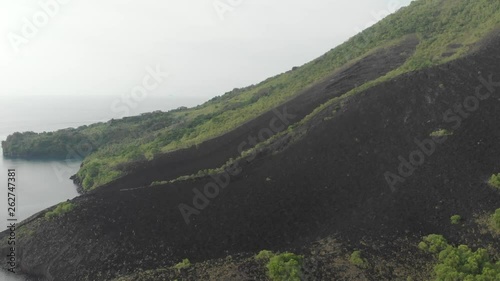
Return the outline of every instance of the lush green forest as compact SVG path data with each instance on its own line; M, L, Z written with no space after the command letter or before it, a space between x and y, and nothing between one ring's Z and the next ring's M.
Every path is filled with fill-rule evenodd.
M21 133L17 132L7 137L6 141L2 142L5 156L11 157L32 158L47 158L64 159L71 158L78 159L83 158L107 145L115 145L121 143L132 142L139 138L149 137L153 137L158 130L171 127L174 125L182 122L183 118L173 116L173 113L183 109L179 109L168 113L158 112L143 114L140 116L128 117L118 120L111 120L105 123L98 123L87 126L83 126L76 128L72 128L51 132L38 133L30 132Z
M350 39L341 45L329 51L317 59L255 85L241 89L235 89L194 108L182 108L166 112L156 112L77 128L39 134L31 132L13 134L2 144L5 156L33 158L53 158L82 157L84 164L77 175L87 191L107 183L123 175L126 166L134 162L153 158L159 154L195 145L233 129L239 125L260 115L296 95L302 90L323 79L343 65L355 61L380 48L386 47L399 41L407 35L416 35L420 40L417 50L404 65L382 77L363 85L344 95L340 100L398 75L453 60L471 51L474 43L499 26L500 20L500 2L488 0L418 0ZM339 102L338 98L316 109L311 115L316 114L333 102Z

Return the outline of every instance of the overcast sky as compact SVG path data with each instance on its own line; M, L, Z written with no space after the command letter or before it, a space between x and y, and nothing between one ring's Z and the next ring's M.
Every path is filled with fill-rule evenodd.
M163 80L163 74L156 80L144 82L151 87L148 91L158 96L181 97L197 97L204 100L224 93L236 87L248 86L307 62L323 54L395 9L409 4L410 0L322 0L306 1L284 0L106 0L39 0L1 0L0 5L0 95L4 101L8 97L23 95L101 95L118 96L129 93L137 86L141 86L151 71L146 68L169 73L169 77ZM41 3L48 3L43 8Z

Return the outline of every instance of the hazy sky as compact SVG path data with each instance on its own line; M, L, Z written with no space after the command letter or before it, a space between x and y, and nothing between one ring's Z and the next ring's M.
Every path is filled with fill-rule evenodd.
M236 87L248 86L307 62L321 55L395 9L409 4L410 0L319 0L309 1L281 0L139 0L39 0L1 0L0 8L0 97L4 100L9 97L28 94L45 95L87 95L94 94L116 96L130 93L145 83L149 87L147 91L158 96L183 97L198 97L204 100L224 93ZM166 80L161 73L156 80L147 73L158 72L170 74Z

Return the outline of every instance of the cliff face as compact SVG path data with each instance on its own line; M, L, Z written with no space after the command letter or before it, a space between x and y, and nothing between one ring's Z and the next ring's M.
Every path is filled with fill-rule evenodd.
M270 145L238 161L223 174L149 187L141 186L164 172L164 180L205 167L215 168L221 163L216 150L204 150L204 145L192 154L207 162L184 161L180 158L149 163L133 171L128 178L72 200L76 207L70 212L50 220L41 217L25 224L25 234L19 238L19 267L27 273L43 276L49 280L106 280L138 270L170 266L185 258L198 262L234 255L243 257L236 272L247 272L250 265L243 260L263 249L290 250L304 254L308 264L318 270L306 270L305 280L326 280L330 278L349 278L325 253L341 257L354 249L363 249L375 264L377 260L391 261L381 270L365 270L357 280L393 280L421 272L429 272L429 266L416 245L423 235L439 233L455 243L464 243L491 249L494 255L499 253L497 240L475 218L499 208L500 193L485 183L490 175L500 172L500 131L496 129L500 118L500 39L497 32L484 41L476 53L440 66L402 75L331 105L298 126L290 135L283 134ZM287 107L292 114L300 115L301 106L314 108L333 95L339 96L351 89L350 84L379 68L377 60L367 59L337 73L329 81L311 88ZM226 142L216 147L232 149L270 126L273 115L269 112L269 118L258 119L240 131L217 140ZM319 241L327 241L332 236L339 242L340 251L328 247L317 249ZM450 225L450 215L459 214L465 219L462 227ZM442 129L452 132L446 138L430 136ZM394 54L378 53L397 66ZM253 278L266 278L257 270ZM197 279L192 271L186 280ZM411 51L415 44L406 46Z

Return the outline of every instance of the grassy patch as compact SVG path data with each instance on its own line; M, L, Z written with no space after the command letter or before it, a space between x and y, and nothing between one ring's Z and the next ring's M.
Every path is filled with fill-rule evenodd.
M476 214L475 217L475 221L480 227L481 225L480 232L482 234L490 234L497 239L500 238L500 209L498 209L492 213L488 213Z
M450 217L450 221L452 225L453 224L456 225L460 223L462 219L460 215L454 215Z
M179 263L173 266L173 268L179 271L183 269L187 269L187 268L191 267L191 261L190 263L189 259L183 259L182 262Z
M45 218L47 219L51 219L71 211L75 206L73 203L69 202L64 202L57 205L57 207L53 210L46 213L45 214Z
M500 234L500 208L496 210L490 218L490 223L492 227L496 232Z
M430 134L431 137L438 137L449 136L453 135L453 132L449 130L445 129L440 129L435 131Z
M498 189L500 189L500 173L498 174L494 175L493 174L489 180L489 184L494 187Z
M362 256L362 255L361 251L357 250L357 251L352 252L349 259L350 263L359 267L363 268L367 266L367 262Z
M255 257L255 259L258 261L269 261L271 258L275 256L276 255L272 252L268 250L261 250Z

